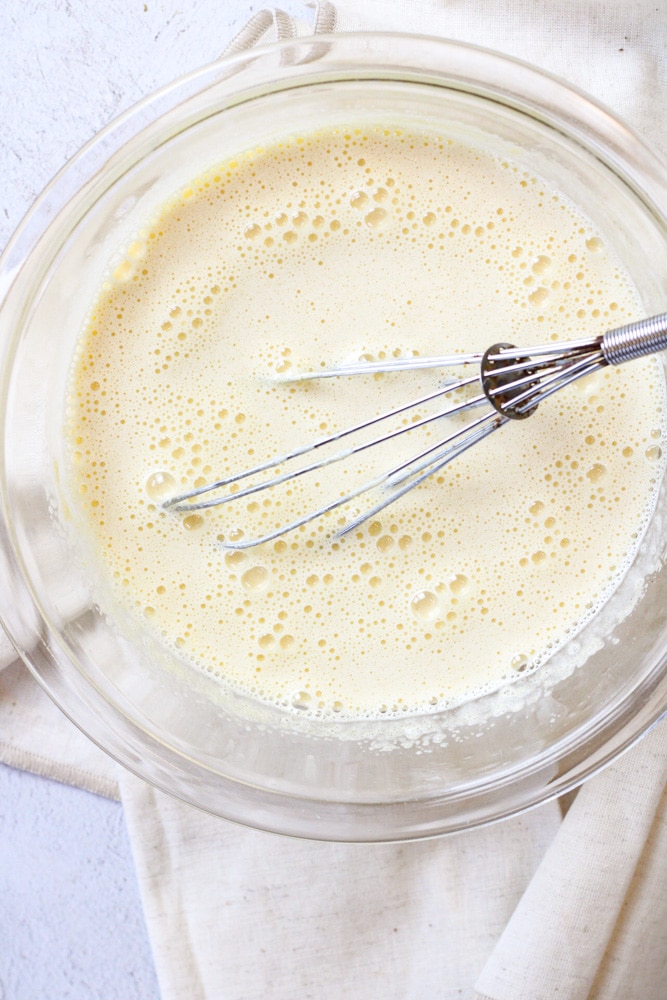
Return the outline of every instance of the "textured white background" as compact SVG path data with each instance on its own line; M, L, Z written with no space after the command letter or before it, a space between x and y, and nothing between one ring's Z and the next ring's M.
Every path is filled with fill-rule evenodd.
M154 1000L159 997L121 806L117 803L0 765L0 998L4 1000Z
M4 246L30 204L64 163L107 122L156 88L216 58L249 16L264 5L240 0L102 0L0 0L0 248ZM0 765L0 1000L158 1000L158 991L123 816L119 804ZM280 3L290 13L303 9L297 0Z

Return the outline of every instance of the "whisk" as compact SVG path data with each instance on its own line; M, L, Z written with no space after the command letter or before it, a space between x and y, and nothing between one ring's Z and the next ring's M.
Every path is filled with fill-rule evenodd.
M567 385L608 365L616 365L667 349L667 313L612 329L597 337L520 349L509 343L496 343L482 353L435 357L416 357L350 364L290 376L289 382L338 377L475 365L478 371L470 378L448 378L436 390L355 425L318 439L258 465L165 500L163 508L191 513L245 498L324 468L434 422L464 415L470 419L419 453L356 487L351 491L262 536L225 542L226 549L245 549L274 540L370 492L379 492L381 499L347 522L337 533L337 538L357 528L510 420L523 420L534 413L540 403ZM394 429L354 443L332 455L297 465L298 460L334 443L374 429L388 421L437 402L476 383L482 391L429 414ZM250 480L285 465L285 471L238 489L236 484ZM474 412L484 406L482 416ZM220 493L231 486L235 490Z

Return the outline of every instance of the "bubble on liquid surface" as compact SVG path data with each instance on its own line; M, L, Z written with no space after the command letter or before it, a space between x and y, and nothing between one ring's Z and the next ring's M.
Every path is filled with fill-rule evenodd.
M135 272L134 264L130 261L127 260L120 263L115 269L113 273L113 278L117 283L122 284L129 282Z
M198 531L204 527L205 521L203 516L197 513L193 513L183 517L183 526L188 531Z
M252 593L258 593L262 591L267 587L269 580L269 575L268 570L264 567L259 565L255 565L244 572L241 578L241 583L246 590Z
M230 568L235 568L240 566L247 562L249 557L245 551L239 550L228 552L224 556L225 564Z
M551 258L545 255L539 255L537 259L533 264L531 270L536 275L543 275L549 272L552 268L552 262Z
M457 596L463 595L469 590L470 584L469 578L463 574L456 574L449 582L449 588L452 593Z
M603 244L602 240L598 237L590 237L586 242L586 247L590 253L597 253L601 252L603 248Z
M139 239L132 242L128 248L127 252L129 257L135 260L142 260L146 255L147 248L145 240Z
M429 622L434 620L440 615L440 601L437 594L431 591L421 591L414 595L410 603L411 612L415 619L422 622Z
M362 191L357 191L351 196L350 201L351 206L356 209L363 209L369 202L368 195Z
M367 226L372 229L379 229L388 221L388 212L384 209L379 207L374 209L365 215L364 221Z
M292 707L303 710L310 708L313 698L307 691L300 691L292 697Z
M597 483L603 480L607 473L606 467L600 463L596 463L590 467L586 473L587 478L593 483Z
M549 297L549 290L546 288L541 286L529 294L528 298L531 304L534 306L542 305Z
M161 501L175 494L176 490L176 480L169 472L160 471L152 474L146 482L145 486L148 496L153 500Z

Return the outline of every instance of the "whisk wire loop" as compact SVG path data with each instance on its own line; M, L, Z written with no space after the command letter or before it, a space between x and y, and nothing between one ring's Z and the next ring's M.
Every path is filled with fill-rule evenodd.
M608 365L615 365L667 349L667 313L610 330L598 337L521 349L506 343L497 343L483 353L424 358L419 357L347 364L334 368L296 374L280 381L296 382L314 379L472 365L478 366L478 374L465 379L448 378L436 391L314 441L248 469L168 499L162 507L179 512L203 510L276 487L441 420L461 415L485 403L491 403L491 411L458 427L426 449L337 498L264 535L225 543L228 549L242 549L269 542L322 517L372 491L381 490L381 498L369 508L353 516L337 533L339 537L353 530L443 469L446 465L511 420L524 419L534 413L540 403L569 384ZM452 392L480 383L483 392L425 416L417 416L409 423L294 469L294 461L345 438L427 406ZM285 465L289 470L235 491L217 492L259 475ZM209 494L217 494L202 501Z
M181 512L186 510L190 512L206 509L249 496L343 460L377 445L394 439L408 432L425 426L441 418L484 403L487 399L482 395L447 408L376 438L326 457L241 490L208 500L192 503L192 499L285 464L348 436L369 428L392 417L399 416L407 411L421 407L457 389L473 383L478 380L474 377L460 381L447 381L445 387L380 415L310 443L253 468L172 498L165 502L164 506Z

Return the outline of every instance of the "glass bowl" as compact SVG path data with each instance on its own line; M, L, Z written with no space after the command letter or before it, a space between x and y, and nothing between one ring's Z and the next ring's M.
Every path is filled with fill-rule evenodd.
M210 164L288 133L349 121L392 118L470 135L490 149L505 150L570 198L603 230L633 279L647 314L664 310L667 299L667 172L650 150L608 112L555 78L495 53L430 37L371 34L321 36L264 47L211 65L153 95L108 127L67 164L29 213L1 259L0 288L2 438L0 567L14 600L1 610L3 625L37 680L74 723L121 764L158 787L212 813L258 828L303 837L348 841L384 841L433 836L500 819L570 790L630 746L667 708L667 675L665 487L633 565L612 598L584 629L539 670L484 698L483 723L463 706L429 716L371 722L301 718L245 699L162 649L106 602L85 572L61 486L64 392L72 353L106 265L133 232L183 183Z

